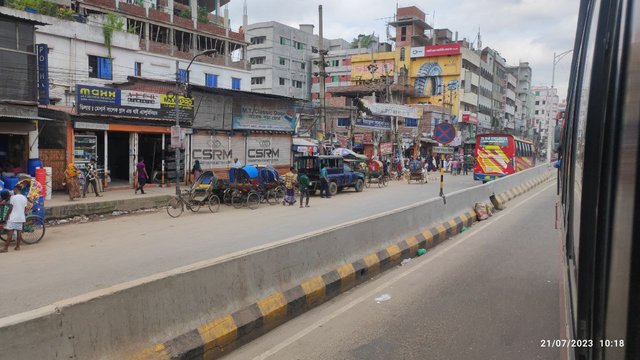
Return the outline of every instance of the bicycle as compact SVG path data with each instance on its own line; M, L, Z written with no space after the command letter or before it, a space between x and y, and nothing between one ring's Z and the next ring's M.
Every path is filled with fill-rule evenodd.
M190 192L186 191L170 199L167 205L167 212L170 217L177 218L184 212L185 207L194 213L199 211L202 205L206 203L211 213L215 213L219 210L220 200L217 195L212 194L203 200L197 200L192 197ZM187 197L184 195L190 195Z

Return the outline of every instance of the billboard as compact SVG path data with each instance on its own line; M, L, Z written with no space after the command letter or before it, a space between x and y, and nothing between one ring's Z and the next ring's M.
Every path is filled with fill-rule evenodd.
M394 74L395 68L395 60L388 59L386 60L375 60L375 67L370 67L373 63L371 61L355 63L352 64L352 74L351 72L352 79L363 79L361 80L371 79L371 74L374 70L374 77L379 78L388 74L391 76Z
M411 58L435 57L440 56L456 55L461 54L461 43L454 43L450 44L433 45L422 47L415 47L411 48L410 55Z
M78 114L91 114L107 116L125 116L129 117L174 120L176 116L175 107L175 96L172 94L160 94L144 92L132 90L121 90L117 89L84 85L76 85L76 106ZM179 116L182 121L193 121L194 115L192 99L181 96L179 98Z
M378 130L387 130L391 129L391 124L390 120L379 118L357 118L356 121L355 126L359 128L364 128Z
M40 105L48 105L50 101L49 94L49 85L48 62L48 51L49 49L47 44L37 44L37 52L38 74L38 97Z
M251 101L247 100L235 107L232 119L233 125L233 129L248 130L265 130L276 131L293 132L296 125L296 113L293 104L284 102Z
M240 136L217 135L201 134L195 134L191 136L191 167L196 160L198 160L203 169L209 170L214 169L229 168L233 162L234 158L238 158L242 164L255 165L269 165L273 166L284 165L290 165L291 159L292 140L291 136L252 135L248 137Z

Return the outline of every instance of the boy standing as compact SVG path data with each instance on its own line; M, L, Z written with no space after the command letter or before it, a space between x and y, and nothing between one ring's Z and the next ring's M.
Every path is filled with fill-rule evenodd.
M14 194L10 199L9 204L8 217L4 228L7 233L7 241L5 241L4 249L0 249L0 253L6 253L8 250L9 244L13 237L14 231L17 231L17 242L14 250L19 251L22 238L23 225L26 219L25 216L25 211L28 201L26 197L20 193L22 189L20 185L16 185L13 190Z
M309 207L309 196L310 198L309 189L309 185L310 181L307 175L303 172L301 172L298 179L298 183L300 192L300 208L304 207L303 206L303 200L306 196L306 207Z

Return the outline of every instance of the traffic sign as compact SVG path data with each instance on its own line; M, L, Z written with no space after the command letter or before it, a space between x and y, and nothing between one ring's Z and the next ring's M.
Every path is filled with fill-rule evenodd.
M435 133L433 137L438 143L443 144L447 144L453 141L456 135L456 131L452 124L446 123L440 123L435 125L433 133Z
M445 147L435 146L437 147L432 147L432 151L433 153L444 154L453 154L454 150L453 147Z

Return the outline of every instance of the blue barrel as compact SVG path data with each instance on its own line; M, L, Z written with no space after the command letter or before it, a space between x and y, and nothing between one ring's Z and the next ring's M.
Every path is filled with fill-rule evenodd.
M40 159L29 159L27 164L28 174L32 176L33 177L35 176L35 172L36 168L40 168L43 167Z
M44 219L45 214L44 203L44 196L40 196L42 197L39 197L37 203L35 204L34 205L32 209L32 213L41 217Z
M9 190L13 190L13 189L18 182L19 180L19 178L15 176L6 176L1 178L4 183L4 185L5 189Z

